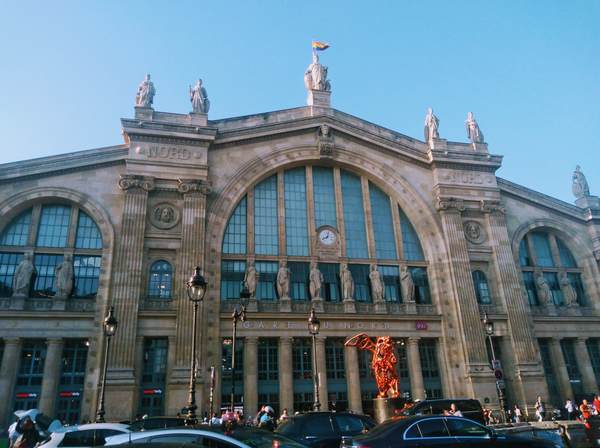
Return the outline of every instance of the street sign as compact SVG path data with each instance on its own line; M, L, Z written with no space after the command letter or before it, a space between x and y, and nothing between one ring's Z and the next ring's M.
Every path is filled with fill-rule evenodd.
M495 370L500 370L502 369L500 360L496 359L492 360L492 368Z
M505 384L504 380L500 379L499 379L496 381L496 385L498 389L505 389Z

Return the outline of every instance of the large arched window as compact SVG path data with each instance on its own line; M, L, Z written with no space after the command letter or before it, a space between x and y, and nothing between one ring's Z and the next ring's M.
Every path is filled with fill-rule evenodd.
M474 270L472 274L476 296L477 300L479 304L491 304L492 300L488 283L485 273L480 270Z
M280 262L285 262L290 270L290 295L293 300L309 300L308 282L310 261L317 259L322 251L329 253L327 261L319 262L318 267L323 275L322 297L329 302L341 302L340 263L347 262L355 284L354 299L358 302L372 302L369 278L370 264L376 264L385 286L385 300L392 302L404 302L400 280L401 267L406 265L413 279L415 299L419 303L430 303L427 267L419 239L414 228L398 204L376 185L364 177L338 168L318 166L304 166L281 171L255 184L238 203L228 221L223 239L221 275L221 299L238 299L245 272L251 260L258 274L256 294L258 300L277 300L276 278ZM319 233L327 228L335 234L334 243L329 246L319 240Z
M158 260L151 264L149 275L148 290L148 297L152 299L168 299L172 298L172 278L173 274L171 264L164 260Z
M577 266L576 261L572 253L564 242L552 232L541 230L534 230L525 235L519 245L519 262L521 267L523 280L529 304L535 306L541 305L568 306L587 305L585 293L581 277L582 270Z
M34 297L52 297L56 295L55 272L57 266L72 257L73 274L70 296L77 298L92 298L96 296L101 265L102 245L102 238L96 223L82 210L75 206L64 204L38 204L24 211L10 222L0 233L0 297L10 297L13 293L13 279L15 271L23 259L25 253L31 254L35 271L28 296Z

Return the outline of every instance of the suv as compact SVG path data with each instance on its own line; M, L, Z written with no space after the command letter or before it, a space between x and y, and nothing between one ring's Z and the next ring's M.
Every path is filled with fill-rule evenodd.
M291 417L277 428L276 432L310 447L329 448L337 448L339 447L343 437L353 437L367 432L375 426L375 422L368 416L343 412L312 412L308 413L296 415Z
M413 406L402 411L401 416L430 415L443 415L445 411L449 410L452 403L456 405L457 409L461 411L463 417L485 424L482 407L479 401L474 399L433 399L431 400L425 400L414 403Z

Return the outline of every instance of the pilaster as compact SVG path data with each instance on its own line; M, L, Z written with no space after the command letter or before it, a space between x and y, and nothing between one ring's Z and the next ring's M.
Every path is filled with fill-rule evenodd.
M362 405L360 381L359 371L358 354L356 347L349 347L347 346L344 348L345 352L345 362L348 396L348 406L350 411L360 414L363 412Z
M326 362L326 352L325 345L326 337L316 337L316 357L313 356L317 363L317 377L319 384L319 400L321 407L321 411L328 411L328 394L327 385Z
M22 346L22 340L15 338L13 339L4 339L4 353L1 361L0 372L0 425L4 427L8 426L9 421L12 421L12 410L14 393L14 389L16 381L16 376L20 366L20 354Z
M61 371L61 363L63 347L63 338L56 339L47 339L47 345L46 356L44 366L44 373L41 390L39 405L40 410L47 415L54 415L56 398L58 394L58 387Z
M258 342L258 337L245 337L244 342L244 414L248 418L252 418L258 410L258 379L257 360L258 352L257 348Z
M577 338L575 345L575 353L577 362L581 376L584 394L597 394L599 391L595 375L587 348L585 338Z
M551 338L550 342L551 360L553 370L557 378L558 386L561 396L561 401L565 401L569 398L573 399L573 392L565 362L559 338Z
M279 340L279 395L280 409L287 408L290 413L293 411L293 375L292 352L292 337L280 337Z
M419 342L420 338L414 338L412 337L407 339L407 353L411 391L411 398L414 400L422 400L426 398L420 358L419 347Z

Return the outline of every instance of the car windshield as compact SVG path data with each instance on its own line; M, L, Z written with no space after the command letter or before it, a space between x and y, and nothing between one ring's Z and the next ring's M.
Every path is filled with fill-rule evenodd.
M47 430L52 422L53 420L49 417L44 414L40 413L35 417L35 422L38 427L43 430Z
M257 430L250 431L246 430L235 430L229 436L254 448L306 448L305 446L286 437L279 434L273 433L267 431Z

